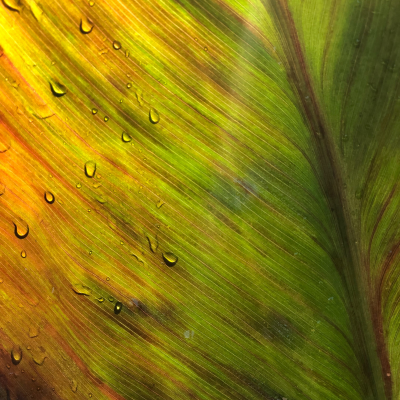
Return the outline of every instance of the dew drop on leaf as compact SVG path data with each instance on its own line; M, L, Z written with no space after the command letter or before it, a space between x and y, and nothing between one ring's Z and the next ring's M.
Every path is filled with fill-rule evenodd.
M204 50L207 51L208 51L208 47L204 47Z
M20 363L22 359L22 348L21 350L20 346L17 345L15 346L14 346L11 352L11 358L14 365L16 365Z
M89 1L89 6L92 7L95 5L95 2L92 0Z
M99 301L97 302L103 303L104 302L104 298L103 297L99 297L97 300Z
M131 51L127 50L125 52L125 57L128 58L129 58L130 54L130 52Z
M117 314L119 314L121 312L123 305L121 302L117 302L115 305L114 309L114 313Z
M43 352L35 351L32 355L33 360L35 363L36 364L40 366L43 365L44 362L46 358L47 357L45 352Z
M66 94L67 92L67 88L62 84L58 82L51 82L50 84L51 90L54 96L59 97L60 97Z
M17 0L3 0L3 4L9 9L13 11L17 11L18 12L22 9L22 5L21 1Z
M29 226L25 223L23 223L19 221L15 222L13 222L14 226L14 233L17 238L22 239L26 238L28 236L29 232Z
M71 389L74 393L77 392L78 386L78 384L76 380L74 379L72 379L70 385Z
M47 191L44 194L45 201L50 204L53 204L55 200L55 198L53 194L51 192Z
M21 252L21 256L22 258L26 258L27 255L25 250L22 250Z
M72 289L73 289L75 293L83 295L90 296L92 292L92 290L88 287L79 283L72 285Z
M77 183L76 186L76 188L80 189L82 186L80 183Z
M121 48L121 43L118 41L114 41L113 44L113 48L116 50L120 50Z
M166 204L161 200L159 200L157 204L157 208L161 208L163 204Z
M96 163L93 161L89 161L85 163L85 175L90 178L93 178L95 174L96 170Z
M39 334L39 328L36 326L30 326L29 329L28 334L30 338L34 338L38 336Z
M152 108L151 107L149 114L149 118L151 123L156 124L160 121L160 117L158 111L156 109Z
M122 134L122 141L126 143L131 141L132 139L132 138L128 133L124 132Z
M81 33L86 34L92 32L94 25L92 21L86 17L85 17L81 19L80 25L80 29Z
M95 108L92 109L92 113L93 115L97 114L98 110Z
M109 118L108 116L105 116L104 119L105 122L108 122Z
M174 266L178 261L178 258L174 253L170 252L167 252L163 253L163 259L166 265L170 267Z
M137 101L138 101L140 106L143 106L144 103L142 97L142 91L141 89L137 89L135 93L136 95Z
M129 89L133 86L132 85L131 83L127 83L126 87Z
M110 296L108 299L111 303L112 302L114 301L114 298Z

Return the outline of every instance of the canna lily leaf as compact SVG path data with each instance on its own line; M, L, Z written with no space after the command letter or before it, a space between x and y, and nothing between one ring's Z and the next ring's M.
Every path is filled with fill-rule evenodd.
M1 247L0 286L0 399L174 399L385 400L399 399L399 268L400 264L399 181L400 170L399 33L400 2L357 0L162 0L96 1L3 0L0 10L0 239Z

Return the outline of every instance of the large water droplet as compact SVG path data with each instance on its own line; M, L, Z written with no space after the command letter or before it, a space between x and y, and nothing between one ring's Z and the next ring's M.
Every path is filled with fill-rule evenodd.
M20 222L22 221L15 221L17 222L13 222L14 226L14 232L16 237L20 239L23 239L27 237L29 233L29 226L25 223Z
M19 345L18 347L17 345L15 346L14 346L11 352L11 358L14 365L16 365L20 363L22 359L22 350Z
M51 82L50 84L51 90L54 96L59 97L60 97L66 94L67 92L67 88L62 84L58 82Z
M73 289L75 293L83 295L90 296L92 292L92 290L88 287L79 283L75 284L74 284L72 288Z
M151 107L149 114L149 118L151 123L156 124L160 121L160 117L158 111L156 109L152 108Z
M178 261L178 258L174 253L170 252L167 252L163 253L163 259L166 265L170 267L174 266Z
M55 198L53 194L51 192L47 191L44 194L45 201L50 204L53 204L55 200Z
M85 173L87 177L92 178L94 177L96 170L96 163L93 161L89 161L85 163Z
M22 5L21 1L17 0L3 0L3 4L9 9L13 11L17 11L18 12L22 9L23 5Z
M121 312L123 305L121 302L117 302L115 305L114 309L114 313L117 314L119 314Z
M131 141L132 139L132 138L128 133L124 132L122 134L122 141L126 143Z
M85 17L81 19L80 25L80 29L81 33L86 34L92 32L94 25L92 21L89 18Z
M39 334L39 328L36 326L31 326L29 327L29 331L28 333L30 338L34 338L38 336Z
M120 50L121 48L121 43L118 41L114 41L113 44L113 48L116 50Z

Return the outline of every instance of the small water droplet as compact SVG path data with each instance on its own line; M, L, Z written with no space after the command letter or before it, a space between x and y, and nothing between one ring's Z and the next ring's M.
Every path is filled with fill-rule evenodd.
M157 208L161 208L163 204L166 204L161 200L159 200L157 204Z
M101 303L104 302L104 298L102 297L100 297L96 300L99 300L97 301Z
M94 27L94 25L93 23L89 18L85 17L81 19L80 24L80 29L81 33L86 34L91 33Z
M39 328L36 326L30 326L29 329L28 334L30 338L34 338L38 336L39 334Z
M114 301L114 298L110 296L108 299L111 303L112 302Z
M1 277L0 279L0 284L4 283L3 282L3 279Z
M51 90L54 96L59 97L60 97L66 94L67 92L67 88L62 84L58 82L51 82L50 84Z
M146 236L148 240L150 250L155 254L158 248L158 242L157 238L153 240L150 236L151 235L146 235Z
M105 122L108 122L109 118L108 116L105 116L104 119Z
M204 47L204 50L207 51L208 51L208 47Z
M52 204L54 203L55 199L54 195L51 192L47 191L44 194L44 198L47 203Z
M142 91L141 89L137 89L135 93L137 100L140 106L142 107L144 104L142 97Z
M93 115L97 114L98 110L95 108L92 109L92 113Z
M129 89L133 86L132 85L131 83L127 83L126 87Z
M80 189L82 186L80 183L77 183L76 186L76 188Z
M72 285L72 289L73 289L75 293L83 295L90 296L92 292L92 291L89 287L79 283Z
M23 6L20 0L3 0L3 4L9 9L13 11L15 11L19 12L22 8Z
M123 305L121 302L116 302L114 309L114 313L117 314L119 314L121 312Z
M122 141L126 143L131 141L132 139L132 138L128 133L124 132L122 134Z
M178 258L174 253L170 252L167 252L163 253L163 259L166 265L170 267L174 266L178 261Z
M21 347L17 345L15 346L14 346L11 352L11 356L12 362L15 366L16 365L20 363L22 359L22 349L20 348Z
M19 220L16 224L16 222L13 222L14 226L14 233L17 238L22 239L26 238L28 236L29 232L29 226L25 223L19 222Z
M72 379L70 383L70 387L71 389L74 393L77 392L78 386L78 382L74 379Z
M85 169L84 167L85 173L85 175L90 178L93 178L96 172L96 163L93 161L89 161L85 163Z
M116 50L120 50L121 48L121 43L118 41L114 41L113 44L113 48Z
M92 393L90 393L88 394L90 398L92 397Z
M93 187L96 189L102 186L102 183L100 182L95 182L94 184L93 182Z
M89 6L92 7L95 5L95 2L92 0L89 1Z
M103 55L108 53L108 49L103 49L98 52L99 55Z
M108 281L110 281L110 278L108 277L105 279Z
M44 362L47 357L45 352L43 351L34 351L36 352L32 353L32 358L35 363L36 364L40 366L43 365Z
M151 123L156 124L160 121L160 117L158 111L156 109L152 108L151 107L149 114L149 118Z
M130 54L130 52L131 51L127 50L125 52L125 57L128 58L129 58Z

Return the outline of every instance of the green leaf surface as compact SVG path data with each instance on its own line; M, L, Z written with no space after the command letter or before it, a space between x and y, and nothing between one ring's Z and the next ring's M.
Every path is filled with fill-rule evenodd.
M392 0L119 0L99 1L1 0L0 15L0 399L159 399L400 400L399 358L400 162L399 27L400 3Z

